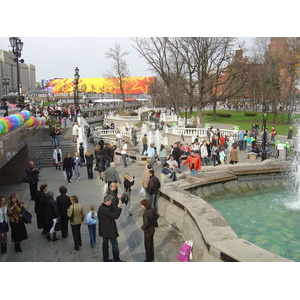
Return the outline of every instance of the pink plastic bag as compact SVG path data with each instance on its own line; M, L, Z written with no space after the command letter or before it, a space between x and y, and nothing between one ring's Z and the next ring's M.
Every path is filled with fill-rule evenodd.
M183 262L188 262L190 257L191 260L192 258L192 252L191 252L193 244L193 241L186 241L181 247L177 256L178 259Z

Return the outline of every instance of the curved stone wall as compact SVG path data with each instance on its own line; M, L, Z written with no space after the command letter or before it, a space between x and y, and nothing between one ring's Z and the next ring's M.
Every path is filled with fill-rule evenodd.
M184 240L193 240L193 261L201 261L210 262L223 261L232 262L236 261L245 262L277 262L282 261L286 262L290 260L276 255L251 243L246 240L239 238L227 222L211 205L198 195L205 195L213 191L219 193L233 188L240 189L251 188L247 182L238 182L239 178L247 178L247 176L255 177L253 176L285 175L289 168L286 163L279 163L269 160L264 160L266 161L254 164L222 165L217 168L211 167L202 171L198 177L187 177L178 181L166 184L161 188L158 203L158 212L163 217L173 226L182 233ZM266 185L270 186L280 184L286 185L283 180L278 179L268 181L267 183L262 180L250 184L260 185L262 189L265 189Z

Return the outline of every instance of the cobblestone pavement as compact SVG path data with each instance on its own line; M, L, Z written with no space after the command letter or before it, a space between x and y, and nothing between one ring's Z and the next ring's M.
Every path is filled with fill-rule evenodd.
M102 239L98 234L98 227L97 230L97 240L95 248L91 248L89 242L89 236L87 226L82 224L81 231L83 244L79 251L74 250L73 240L70 227L69 228L69 237L65 239L61 238L61 234L58 233L59 240L55 242L47 241L41 231L36 225L36 217L34 211L34 203L30 198L28 184L23 183L10 185L0 187L2 195L3 193L8 199L11 193L17 193L25 204L28 210L33 216L32 224L26 224L29 238L22 242L23 253L16 253L10 239L10 232L8 232L8 253L0 255L0 262L102 262ZM128 262L142 262L145 258L143 235L141 228L142 222L142 210L140 206L140 198L139 193L144 166L140 166L133 162L129 162L127 169L120 163L116 163L116 167L122 180L124 173L128 172L131 176L135 176L135 184L132 189L132 199L131 210L133 215L126 218L123 211L117 222L118 229L120 235L118 239L121 259ZM81 181L73 180L70 186L67 186L67 181L63 179L62 172L57 170L54 167L41 169L39 185L46 182L48 185L48 190L55 192L55 197L59 195L59 187L65 184L68 188L68 195L78 195L79 201L83 206L86 214L90 205L94 205L97 211L103 199L103 190L104 182L100 180L97 172L94 172L94 179L88 179L87 174L86 167L81 168ZM176 230L161 217L159 220L159 226L156 230L154 239L155 247L155 261L160 262L178 262L176 256L181 245L184 241L180 233ZM245 151L239 151L239 156L240 162L249 162ZM160 164L153 167L158 177L161 169ZM184 165L182 174L188 173L188 167ZM201 172L204 172L207 167L203 167ZM278 158L283 160L283 154Z
M69 228L69 237L65 239L61 238L61 233L57 234L59 240L54 242L46 240L44 235L41 234L41 229L37 229L36 222L36 216L34 212L34 201L30 200L30 196L28 184L23 183L1 187L1 193L8 197L14 192L18 194L33 217L32 223L26 225L29 238L22 242L23 253L15 253L13 243L10 242L10 232L8 232L8 254L0 254L0 262L102 262L102 239L98 234L98 227L97 230L97 239L95 247L91 248L89 242L89 237L87 225L81 225L82 240L83 244L79 251L74 250L73 240L70 225ZM131 175L135 176L135 184L132 189L132 199L131 210L133 215L129 217L125 217L123 203L123 211L120 217L117 221L118 230L120 235L118 239L121 259L130 262L140 262L144 261L145 257L143 233L141 229L142 223L142 210L140 206L141 199L139 193L144 166L140 166L130 161L126 169L121 163L116 163L116 167L122 180L123 174L127 172ZM59 195L59 186L66 185L68 189L68 196L77 195L86 215L90 205L94 205L97 211L103 199L103 190L104 182L100 180L97 172L94 172L94 179L88 179L87 174L86 167L81 168L81 179L78 183L74 179L69 187L67 181L63 179L62 172L57 170L54 167L41 169L39 185L46 182L48 185L48 190L55 192L55 197ZM183 241L180 233L178 232L161 217L155 235L155 261L164 262L177 261L176 257L179 249ZM161 166L154 166L159 171Z

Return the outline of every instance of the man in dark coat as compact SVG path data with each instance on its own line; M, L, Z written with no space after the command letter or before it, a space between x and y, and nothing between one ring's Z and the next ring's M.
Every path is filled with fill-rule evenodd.
M103 237L102 251L103 255L103 261L108 262L113 261L109 257L109 246L108 242L109 240L112 246L113 260L116 262L122 262L119 256L119 251L117 238L119 235L117 230L116 221L114 220L118 219L122 211L121 205L123 203L119 202L117 207L114 211L111 206L113 199L111 195L105 195L102 203L98 210L99 228L99 236Z
M173 148L172 154L174 158L174 160L176 160L178 164L178 172L181 173L180 165L181 149L179 147L178 143L175 143L174 146L174 150Z
M61 186L59 189L59 191L61 195L56 198L57 204L58 206L61 223L61 231L63 239L68 237L68 220L67 211L71 204L70 197L66 195L67 191L67 189L65 186Z
M54 193L50 191L49 190L46 194L45 199L44 212L45 222L45 226L46 236L47 240L51 241L52 240L50 236L50 231L54 223L53 220L59 217L59 211L57 203L54 199ZM56 232L54 232L53 235L53 241L59 240L58 239L56 236Z
M30 160L28 168L26 169L26 173L29 177L29 183L31 199L32 200L36 201L37 189L38 184L39 180L38 175L39 173L39 169L35 167L35 166L32 160L31 162Z
M152 208L156 210L157 210L157 206L156 202L158 193L161 186L159 179L155 176L154 175L154 170L149 170L150 175L148 185L148 189L147 191L149 195L149 200Z

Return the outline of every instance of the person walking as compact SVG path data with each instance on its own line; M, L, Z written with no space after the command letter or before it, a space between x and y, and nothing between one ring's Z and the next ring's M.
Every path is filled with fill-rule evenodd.
M155 144L151 143L147 150L146 155L147 153L148 158L151 158L151 162L150 163L153 169L156 158L155 157L155 152L154 145Z
M72 157L71 157L69 152L67 152L63 162L63 170L66 171L67 179L68 181L68 185L70 185L73 174L72 170L74 170L74 161Z
M30 161L27 170L26 168L26 173L29 178L29 186L30 190L31 200L36 200L37 188L37 187L39 180L39 169L35 167L33 161Z
M191 149L190 154L187 158L183 163L182 166L188 163L189 163L190 175L193 177L197 176L199 171L200 171L202 164L202 162L199 155L198 155L192 150Z
M159 179L154 175L154 170L149 170L150 175L149 180L148 187L147 191L148 191L151 208L153 208L157 210L157 197L159 190L161 186Z
M74 166L77 182L79 182L80 178L80 173L82 165L82 162L80 157L79 156L78 152L75 152L74 155L74 159L73 157L74 162Z
M120 151L121 149L121 155L124 167L126 168L128 165L126 160L127 154L127 144L125 140L122 140L122 145Z
M143 199L140 203L142 207L144 210L142 218L143 218L143 223L142 227L141 227L144 232L144 245L146 254L146 258L145 262L153 262L154 260L154 242L155 224L160 216L159 215L156 211L155 209L151 208L150 201L147 199Z
M181 173L180 165L181 151L179 147L178 143L174 143L174 148L172 154L174 158L175 161L176 159L178 166L178 170L177 168L178 173Z
M163 144L162 143L160 149L159 154L158 156L161 163L161 168L163 169L167 159L167 153L165 148Z
M121 149L122 137L122 132L121 134L120 130L117 130L116 136L116 140L118 145L118 149Z
M61 130L60 126L57 126L55 131L56 139L56 145L60 146L61 136Z
M7 233L9 230L9 225L8 227L9 219L7 213L7 201L5 197L6 196L0 196L0 235L1 249L1 253L3 254L7 253Z
M121 186L122 184L122 183L120 179L119 175L115 167L115 163L111 161L110 166L104 173L104 180L108 185L109 187L112 182L119 183Z
M275 138L277 134L277 132L275 128L273 127L275 126L272 126L271 133L271 143L274 143L275 142Z
M144 138L143 136L142 141L143 146L142 155L143 155L145 151L147 154L148 144L147 134L144 134Z
M112 246L113 261L116 262L122 262L119 255L119 250L117 238L119 235L117 229L116 222L115 220L119 218L122 211L121 205L123 203L119 202L117 207L114 211L111 207L113 199L111 195L105 195L102 203L98 210L99 228L99 234L103 239L102 247L103 259L104 262L111 262L112 259L109 259L109 241Z
M37 195L35 203L34 210L36 214L37 225L38 229L44 228L43 229L42 233L45 234L46 234L45 228L44 209L45 204L46 200L45 198L48 191L48 185L46 184L41 184L40 189L41 190L37 192Z
M85 218L84 211L82 205L78 203L79 201L78 196L74 195L70 197L71 205L68 209L67 214L69 218L73 217L73 219L70 219L70 225L71 225L72 232L74 244L74 249L78 251L79 251L79 247L82 246L81 233L80 228L81 230L81 225L84 221L84 216Z
M22 252L21 246L21 242L24 240L28 239L27 231L25 225L21 220L21 214L22 210L26 210L25 209L24 203L20 201L19 197L17 194L13 193L10 197L10 201L7 207L7 215L9 216L9 220L11 231L11 239L14 243L14 247L16 252Z
M131 188L134 184L134 180L135 178L134 176L130 177L129 173L125 173L124 176L124 185L125 193L126 193L128 197L128 201L125 204L125 208L124 212L126 217L132 216L132 214L130 210L131 200Z
M59 145L57 145L53 152L53 160L56 167L56 169L62 170L61 169L62 153L61 148L60 150Z
M61 230L62 238L67 238L68 236L68 221L69 219L67 213L68 209L72 203L71 204L70 198L67 194L67 187L63 186L60 186L59 190L60 194L56 199L59 211L59 213L61 224Z
M86 153L85 154L86 163L88 179L93 179L93 170L94 156L90 149L87 149Z
M59 216L59 211L57 203L54 199L54 192L50 191L48 191L45 196L44 215L45 225L46 239L49 241L56 241L59 239L56 237L55 224L56 226L57 219ZM51 238L51 233L53 236L52 240Z
M96 161L96 165L95 170L97 170L99 173L99 178L103 180L103 176L104 176L103 172L105 171L105 164L104 149L104 145L103 145L104 141L102 140L95 146L94 151ZM99 143L102 141L103 143Z
M229 162L230 164L234 164L238 163L238 159L239 161L238 156L237 145L235 144L233 144L232 148L233 146L233 148L230 153L230 162Z
M95 208L92 204L89 208L89 212L86 217L86 221L85 223L87 224L89 233L90 240L90 244L93 249L96 241L96 232L97 216L98 216L96 212L95 213Z
M77 139L79 134L79 127L78 122L75 122L72 129L73 141L75 143L77 143Z

